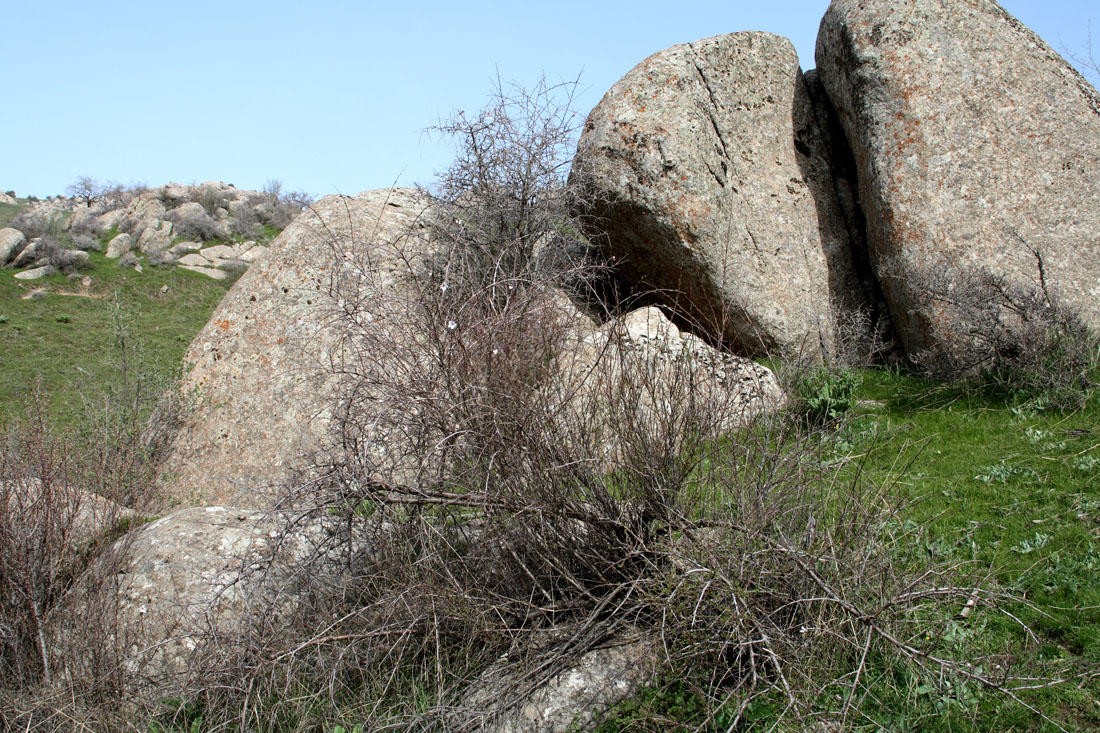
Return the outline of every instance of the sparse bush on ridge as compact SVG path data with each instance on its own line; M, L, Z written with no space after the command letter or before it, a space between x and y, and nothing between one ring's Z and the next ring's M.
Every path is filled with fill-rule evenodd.
M190 212L180 215L174 215L170 211L166 218L173 223L173 235L192 241L207 241L218 237L218 225L216 220L206 213Z

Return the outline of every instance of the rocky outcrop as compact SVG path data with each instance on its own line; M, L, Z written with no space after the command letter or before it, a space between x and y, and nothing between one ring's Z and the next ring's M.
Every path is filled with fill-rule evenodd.
M331 367L340 341L340 330L330 327L335 304L328 296L330 280L351 257L372 256L376 267L398 269L423 246L418 221L427 207L414 190L382 190L363 193L355 197L331 196L320 200L273 241L269 251L232 288L192 344L184 360L193 366L184 381L184 392L195 396L196 403L174 440L161 479L172 495L186 502L220 503L283 480L295 470L304 467L313 451L325 443L336 385ZM251 495L237 499L248 505L264 504L260 496Z
M858 164L860 197L866 217L871 259L886 296L894 322L909 353L949 350L960 325L926 296L930 275L951 281L967 268L985 270L1008 283L1036 287L1042 277L1060 299L1094 326L1100 325L1100 209L1100 95L1043 41L991 0L834 0L821 23L816 53L821 79L839 115Z
M151 225L156 227L166 214L166 209L164 204L156 194L150 192L141 194L125 208L125 212L119 224L119 229L132 234L138 239L146 228Z
M719 331L728 345L744 355L813 355L832 348L835 316L860 308L864 301L851 259L849 238L834 188L828 157L792 45L784 39L765 33L737 33L673 47L649 57L617 82L588 117L573 166L573 180L584 188L594 241L604 245L622 273L638 288L653 289L682 321Z

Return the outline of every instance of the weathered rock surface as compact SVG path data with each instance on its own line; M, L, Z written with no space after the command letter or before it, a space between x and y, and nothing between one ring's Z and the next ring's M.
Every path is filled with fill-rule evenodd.
M149 192L141 194L128 205L119 224L119 228L127 231L139 237L146 226L155 221L159 222L164 217L166 210L164 205L156 193Z
M108 258L115 259L120 257L131 250L133 245L131 235L122 232L110 240L105 255Z
M991 0L834 0L821 23L816 56L823 84L839 115L858 163L860 196L866 218L871 257L902 340L910 353L949 346L955 328L948 315L927 302L922 273L933 271L949 278L961 268L981 267L1011 283L1037 283L1040 275L1034 255L1020 240L1041 252L1047 283L1092 325L1100 324L1100 187L1100 95L1041 39Z
M683 409L689 399L699 405L698 414L714 418L709 428L717 432L732 432L758 415L781 408L787 400L772 371L752 361L715 349L693 334L680 331L658 307L652 306L634 311L597 327L581 321L562 357L560 382L555 386L574 398L573 409L565 414L604 416L586 425L586 432L613 466L621 463L618 431L630 425L667 425L673 410ZM609 404L616 406L610 412L604 407ZM625 414L628 405L635 414Z
M256 585L252 572L270 551L269 541L279 534L277 522L262 512L218 506L183 509L145 526L119 541L128 561L119 577L119 626L127 635L129 670L161 684L170 684L173 677L186 671L199 641L213 631L232 632L244 614Z
M194 252L180 256L176 264L183 266L211 266L211 261L210 260L198 253Z
M657 651L655 644L634 633L615 640L603 648L597 648L583 655L571 666L517 699L517 689L524 689L527 682L522 667L503 660L494 665L474 683L463 701L462 707L474 712L459 716L451 723L456 731L476 730L488 733L564 733L585 728L596 716L638 692L651 678L656 667Z
M26 240L25 236L21 231L11 228L4 228L0 229L0 266L4 266L19 250Z
M181 258L179 268L202 274L215 280L224 280L228 278L228 273L224 270L218 268L209 264L194 264L182 263L182 260L187 258Z
M187 202L179 205L169 211L165 214L165 218L173 221L177 221L188 216L196 216L200 217L206 215L206 211L202 205L196 202Z
M114 227L118 227L125 216L125 209L118 208L104 213L98 217L98 226L106 231Z
M327 196L287 228L229 292L189 349L184 361L195 365L184 380L183 391L197 394L197 402L173 442L162 473L162 482L173 495L187 502L216 503L281 480L304 462L328 435L336 380L328 368L341 334L329 326L334 305L326 294L330 276L350 258L370 253L377 268L404 268L404 256L421 245L415 234L426 205L413 190L371 191L353 197ZM258 495L240 499L254 505L264 503Z
M11 204L16 204L18 203L16 199L4 193L0 193L0 203Z
M155 219L147 222L137 241L136 247L138 251L149 252L165 250L170 246L172 234L172 222Z
M833 313L847 313L862 305L859 283L852 265L848 236L833 185L828 159L791 43L766 33L737 33L675 46L649 57L617 82L588 117L573 166L573 177L586 191L594 230L605 229L607 238L596 235L628 280L643 288L656 288L672 310L708 329L718 326L728 344L743 354L813 355L833 344Z

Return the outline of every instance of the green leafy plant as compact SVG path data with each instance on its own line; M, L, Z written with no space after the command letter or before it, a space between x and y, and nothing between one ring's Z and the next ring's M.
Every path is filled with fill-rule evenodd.
M862 381L858 372L851 370L832 370L826 367L818 367L801 377L797 383L798 406L808 421L814 424L823 424L835 421L852 409L856 401L856 391Z
M1016 479L1032 481L1039 478L1037 472L1030 468L1022 466L1012 465L1003 461L985 468L983 472L975 476L974 479L986 484L1003 484Z

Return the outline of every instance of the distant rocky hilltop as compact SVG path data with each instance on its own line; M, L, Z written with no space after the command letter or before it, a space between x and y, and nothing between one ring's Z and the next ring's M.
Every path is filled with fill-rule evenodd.
M78 269L88 261L87 251L103 251L107 258L118 259L121 266L177 266L222 280L230 269L242 270L263 255L270 240L291 222L311 200L302 194L284 194L276 184L263 191L240 190L231 185L217 182L188 185L171 183L157 188L101 186L88 179L80 179L69 190L75 195L27 202L27 208L0 232L0 265L23 269L16 277L32 280L60 270Z

